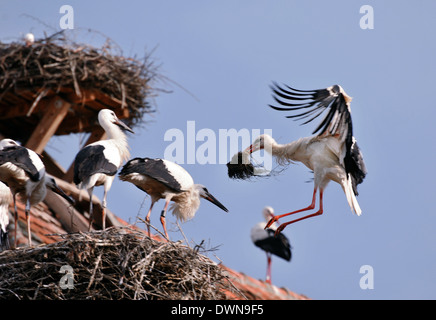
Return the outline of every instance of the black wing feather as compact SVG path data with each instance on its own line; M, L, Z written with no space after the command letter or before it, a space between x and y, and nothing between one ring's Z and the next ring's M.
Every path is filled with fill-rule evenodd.
M163 159L141 158L134 158L126 163L121 170L119 174L120 177L133 173L138 173L149 177L160 182L173 191L178 193L183 191L182 187L178 181L171 175L164 163Z
M304 109L309 110L295 114L286 117L300 120L311 117L301 124L307 124L319 117L322 113L327 112L325 116L312 133L319 136L326 135L338 135L340 140L344 141L346 150L344 160L344 164L346 172L351 175L354 192L357 196L357 191L356 186L362 182L366 175L366 170L362 155L353 137L353 129L350 108L340 87L337 84L326 89L308 90L298 90L286 85L286 89L274 82L272 88L274 100L283 107L270 105L271 108L280 111L294 111Z
M275 231L271 229L266 229L269 235L268 237L260 240L255 241L254 244L263 250L267 252L271 253L284 259L290 261L292 256L290 243L287 237L283 233L279 233L276 237L275 235Z
M13 146L9 146L4 148L0 152L0 166L8 162L9 162L24 170L29 177L33 181L39 181L41 177L37 169L33 164L30 158L28 149L22 146L15 145Z
M74 176L73 180L76 185L84 181L94 174L98 173L102 173L111 176L115 175L118 169L114 164L108 161L105 157L103 152L105 147L101 145L88 145L79 151L75 158L74 163Z

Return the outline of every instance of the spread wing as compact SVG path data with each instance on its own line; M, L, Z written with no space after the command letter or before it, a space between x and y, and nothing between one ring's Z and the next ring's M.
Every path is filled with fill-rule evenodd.
M271 108L281 111L303 111L296 114L287 116L287 118L294 118L298 120L307 119L301 124L307 124L321 115L321 114L326 113L324 118L312 133L320 135L339 135L340 140L346 142L347 146L351 148L353 132L350 107L349 106L350 98L338 84L325 89L311 90L298 90L287 86L284 89L275 83L271 88L274 94L273 97L277 103L284 107L279 107L270 105Z
M298 90L286 85L282 87L275 83L271 87L274 99L281 107L270 105L274 110L297 112L296 114L288 115L287 118L293 118L297 120L305 120L302 124L306 124L317 118L322 114L326 114L322 120L312 133L321 136L331 135L338 138L344 146L344 158L342 159L347 173L351 175L353 184L354 193L357 194L356 185L362 182L366 175L366 168L359 148L353 135L353 129L350 105L351 99L339 85L334 85L325 89L309 90Z

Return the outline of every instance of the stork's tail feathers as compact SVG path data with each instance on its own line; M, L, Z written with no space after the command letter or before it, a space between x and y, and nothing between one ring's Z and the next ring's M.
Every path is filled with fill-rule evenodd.
M344 182L342 186L344 190L347 200L352 211L353 212L358 216L360 216L362 212L362 211L359 205L354 191L353 190L352 180L350 174L347 180Z

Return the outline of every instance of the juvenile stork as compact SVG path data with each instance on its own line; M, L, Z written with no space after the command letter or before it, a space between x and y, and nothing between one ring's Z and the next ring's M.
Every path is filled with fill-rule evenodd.
M0 181L4 182L10 189L14 203L15 225L15 248L17 245L17 233L18 213L16 203L17 193L25 204L25 210L27 226L28 240L29 247L31 245L30 210L32 206L44 200L48 187L66 199L70 204L75 202L62 191L57 185L54 179L47 174L44 165L39 157L35 152L20 145L12 139L4 139L0 141Z
M107 194L110 189L114 179L115 175L122 164L125 161L130 157L129 149L126 136L122 130L126 130L132 133L135 133L127 125L120 121L112 110L106 109L102 109L98 115L98 120L100 125L105 131L107 135L107 140L102 140L89 144L79 151L74 160L74 176L73 180L79 189L87 189L90 199L90 205L89 210L90 218L89 229L91 229L93 218L93 209L92 198L94 186L104 185L104 194L102 204L102 229L105 229L105 220L107 200Z
M272 255L275 255L287 261L290 261L292 256L291 251L291 246L289 241L287 237L281 233L275 236L275 231L277 227L276 223L273 223L270 227L265 229L267 222L274 217L274 211L272 207L267 206L263 209L262 213L266 221L264 222L260 222L253 227L250 234L252 242L258 247L266 252L267 258L267 263L266 282L271 284L271 271Z
M7 249L9 249L9 244L7 228L9 224L9 204L11 200L11 192L7 185L0 181L0 251Z
M351 117L350 103L351 99L339 85L334 85L325 89L313 90L299 90L286 86L286 90L276 84L272 87L274 100L284 107L269 106L274 109L281 111L293 111L307 109L302 112L286 118L307 119L303 124L309 123L327 110L326 116L314 131L317 135L302 138L284 145L278 143L270 136L265 134L258 137L251 146L242 152L250 154L256 151L263 149L272 154L277 160L279 164L288 164L294 162L301 162L314 172L314 187L311 205L305 208L276 216L270 220L266 227L266 229L279 219L294 214L315 208L316 196L318 189L320 205L318 212L281 224L277 229L276 234L280 233L288 224L323 214L323 192L329 182L333 180L341 185L352 211L357 215L361 215L361 209L357 201L357 185L363 181L367 173L361 152L353 135L353 129ZM252 170L244 170L244 177L251 174Z
M171 208L173 214L182 222L189 220L193 218L200 205L200 198L203 198L211 202L226 212L229 211L215 197L210 194L206 187L200 184L195 184L190 174L184 168L173 162L163 159L139 158L134 158L125 164L119 174L121 180L130 182L143 191L150 195L151 199L151 205L146 216L146 220L148 231L150 237L150 215L155 202L161 199L165 199L165 205L161 213L160 220L164 230L165 236L169 239L166 227L165 217L170 201L173 201Z

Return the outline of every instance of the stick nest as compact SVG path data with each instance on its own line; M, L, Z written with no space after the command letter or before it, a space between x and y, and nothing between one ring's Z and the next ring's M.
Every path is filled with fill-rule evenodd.
M224 290L233 291L231 285L222 268L196 250L178 243L157 241L149 238L141 232L125 228L121 229L111 228L104 231L66 235L62 235L63 240L52 244L29 248L6 251L0 254L0 299L100 299L149 299L154 300L197 299L225 299ZM64 273L60 273L61 268L67 265L72 267L74 289L62 289L60 283L67 283Z
M233 179L249 179L255 175L255 169L253 165L250 160L250 155L246 152L239 152L233 156L231 161L227 163L228 172L228 176Z
M157 90L152 88L152 84L158 75L157 68L148 56L140 60L125 57L121 55L113 54L118 48L109 38L101 48L96 48L89 45L76 43L68 39L62 31L35 41L31 46L26 46L24 42L0 43L0 103L6 93L12 90L12 92L38 89L36 94L39 101L49 91L62 94L66 89L72 90L78 97L82 96L83 89L94 89L106 94L110 97L120 101L122 108L127 107L131 117L125 120L130 127L139 122L145 113L154 111L149 101Z

